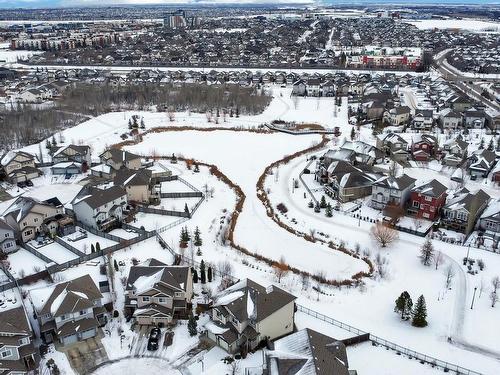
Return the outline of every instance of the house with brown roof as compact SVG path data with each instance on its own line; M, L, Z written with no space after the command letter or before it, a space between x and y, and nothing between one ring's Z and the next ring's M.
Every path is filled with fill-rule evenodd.
M403 208L410 197L411 193L411 189L415 186L415 179L405 174L399 177L385 176L374 182L372 187L371 206L376 209L382 210L389 205Z
M97 286L88 274L75 279L39 289L34 289L29 292L29 297L34 309L40 327L41 337L46 343L57 341L63 345L67 345L96 336L98 332L98 328L106 323L105 310L101 301L103 297Z
M479 150L472 154L468 159L468 169L472 179L476 179L478 177L487 177L489 173L493 168L496 163L496 156L495 152L485 149Z
M157 185L152 177L153 173L151 169L145 169L133 170L123 168L116 172L113 182L117 186L121 186L126 190L127 196L129 202L138 202L146 204L155 203L159 202L160 198L160 185Z
M8 181L14 184L31 180L44 174L35 166L35 157L27 152L21 151L10 151L1 159L1 164L3 171L6 176Z
M270 344L270 348L266 353L266 366L268 375L288 375L297 374L320 375L356 375L357 371L349 370L349 364L347 356L346 345L341 341L328 336L311 329L306 328L275 341Z
M71 145L62 146L56 150L52 156L52 161L56 164L64 162L76 162L82 164L86 164L89 168L92 162L91 157L91 150L89 146L85 145L79 145L69 144Z
M132 153L127 151L112 148L105 151L99 156L101 163L109 166L116 171L122 168L125 168L137 170L141 167L141 156Z
M391 132L391 133L384 134L377 136L376 143L376 147L384 152L394 160L397 161L401 161L405 162L409 160L408 142L403 138L399 135Z
M172 323L175 319L187 317L191 304L191 300L193 296L193 280L190 266L169 266L155 259L150 259L140 265L131 267L126 284L125 293L125 304L126 314L130 317L134 317L140 325L164 325Z
M486 208L490 200L490 196L482 190L479 190L475 193L471 193L468 189L463 188L452 195L448 200L442 211L442 218L441 223L445 228L457 231L468 235L473 231L476 221Z
M40 358L38 351L33 344L34 334L25 310L23 306L19 306L5 309L5 305L2 305L4 309L0 310L0 374L31 374L38 369Z
M64 208L61 202L56 197L45 201L40 201L34 198L21 196L16 199L7 209L3 214L6 221L10 227L14 229L17 238L23 242L26 242L34 238L39 234L44 233L50 233L55 234L58 227L57 220L64 217Z
M249 279L245 279L226 289L217 296L211 312L211 321L206 324L205 336L230 353L253 350L260 342L271 341L293 332L294 326L295 301L296 297L276 286L264 287Z
M78 221L95 228L99 230L107 230L118 224L122 219L128 202L126 190L119 186L113 186L106 189L102 189L95 187L89 186L82 189L72 202L73 211Z

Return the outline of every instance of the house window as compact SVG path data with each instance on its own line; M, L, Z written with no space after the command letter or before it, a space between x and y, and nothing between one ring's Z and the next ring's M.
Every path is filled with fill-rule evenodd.
M464 212L459 212L457 213L457 217L459 220L463 220L463 221L467 220L467 214Z
M9 233L5 233L5 238L8 238L10 234Z
M425 218L429 218L431 216L427 213L423 213L423 217Z
M60 320L62 321L66 319L66 317L64 314L60 316Z
M165 303L166 302L166 298L162 297L159 297L158 300L159 303Z
M34 221L35 223L38 222L38 218L34 218Z
M426 196L424 197L425 201L431 202L432 201L432 197Z
M30 340L28 337L25 337L19 340L19 345L21 346L29 344Z
M12 351L10 349L6 349L1 352L1 357L3 358L10 357L12 355Z
M142 297L143 302L149 302L150 301L150 297Z
M175 297L182 297L182 293L180 292L175 292Z
M5 244L5 248L9 248L13 246L14 245L10 242L8 242Z
M82 315L84 315L88 312L85 310L81 310L79 313L80 317Z
M413 201L412 207L413 206L415 208L419 208L420 206L419 202L417 201Z
M494 222L490 221L486 221L485 224L486 228L489 229L494 229L496 226Z

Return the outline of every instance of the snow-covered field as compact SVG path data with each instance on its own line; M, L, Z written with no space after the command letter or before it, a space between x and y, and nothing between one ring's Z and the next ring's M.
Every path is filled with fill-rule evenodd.
M317 136L305 136L297 137L285 134L260 134L245 132L217 131L205 133L196 131L162 133L146 136L141 144L126 148L130 151L142 154L153 148L160 150L167 143L171 152L181 152L196 159L217 165L232 181L241 186L247 197L243 210L238 220L235 232L235 240L251 250L276 260L283 256L289 264L312 273L323 271L331 278L343 279L357 272L366 270L366 266L363 262L350 257L342 253L333 251L322 245L309 243L292 235L280 228L267 217L263 206L256 196L255 185L266 166L288 154L307 147L321 139ZM255 150L260 156L256 158Z
M459 29L478 32L481 31L489 31L500 32L500 22L486 21L471 19L427 19L425 20L403 21L407 23L414 25L420 29Z
M96 370L93 374L98 375L132 375L140 373L146 374L147 373L162 373L172 375L182 374L181 372L172 368L167 361L156 358L128 358L102 367Z

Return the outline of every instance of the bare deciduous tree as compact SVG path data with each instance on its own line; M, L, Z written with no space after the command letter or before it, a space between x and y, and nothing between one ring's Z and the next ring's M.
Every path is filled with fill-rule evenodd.
M434 261L435 269L437 270L439 267L444 261L444 256L441 251L437 251L434 257Z
M283 277L287 275L289 271L289 267L285 260L284 256L281 256L279 262L275 262L273 265L273 270L276 277L278 283L280 283Z
M446 289L450 289L453 281L454 275L455 277L455 272L454 268L452 264L449 264L446 268L444 272L445 278L445 285Z
M384 224L379 222L371 228L371 232L372 236L378 244L382 247L386 247L396 241L398 237L398 232Z

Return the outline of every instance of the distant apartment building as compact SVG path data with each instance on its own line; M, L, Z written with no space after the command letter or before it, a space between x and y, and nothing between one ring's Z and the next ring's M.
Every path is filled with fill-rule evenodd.
M199 25L199 18L192 16L190 17L186 16L186 12L183 10L178 10L166 15L163 22L164 27L171 28L177 28L194 27Z

